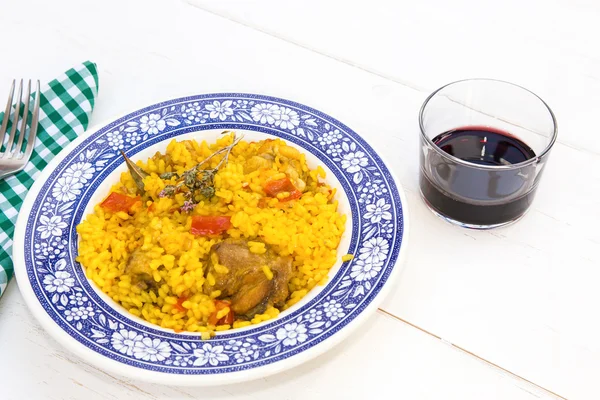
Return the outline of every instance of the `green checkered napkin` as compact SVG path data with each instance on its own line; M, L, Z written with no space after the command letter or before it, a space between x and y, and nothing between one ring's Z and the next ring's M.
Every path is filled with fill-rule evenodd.
M27 192L41 171L55 155L59 153L64 146L73 140L87 128L94 105L98 87L98 75L96 65L87 61L67 71L61 76L42 87L40 101L39 124L35 146L31 157L25 169L0 181L0 295L1 297L13 273L13 264L11 258L12 238L18 213ZM0 121L5 116L0 113Z

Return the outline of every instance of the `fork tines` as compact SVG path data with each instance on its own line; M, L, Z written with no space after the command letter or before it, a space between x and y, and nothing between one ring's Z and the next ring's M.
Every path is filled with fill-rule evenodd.
M40 93L40 83L38 79L36 82L35 99L34 108L30 110L31 91L32 81L28 81L24 100L23 95L24 90L23 79L21 79L17 91L17 96L15 97L15 91L16 81L13 79L0 130L0 159L5 159L9 158L16 159L29 158L32 152L35 141L39 115ZM6 144L5 139L8 129L10 130ZM23 145L27 135L26 147L23 151Z

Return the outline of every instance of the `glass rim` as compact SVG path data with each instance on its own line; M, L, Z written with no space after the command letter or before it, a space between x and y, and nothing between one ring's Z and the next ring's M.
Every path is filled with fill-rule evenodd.
M553 112L547 103L539 96L530 90L514 83L496 79L484 78L470 78L451 82L438 88L427 97L421 107L419 113L419 125L422 138L441 156L455 163L469 167L484 170L509 170L521 168L536 163L544 158L550 151L557 140L558 130L557 121ZM483 81L499 83L509 85L520 89L532 95L540 101L546 108L552 121L553 129L550 141L541 153L530 159L515 164L494 166L490 165L484 165L466 161L445 152L432 141L426 134L423 121L423 115L426 108L429 103L439 92L448 87L460 83L469 82L472 81Z

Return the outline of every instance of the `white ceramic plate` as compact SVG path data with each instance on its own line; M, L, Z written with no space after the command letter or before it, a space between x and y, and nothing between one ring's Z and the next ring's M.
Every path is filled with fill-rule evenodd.
M49 333L67 348L97 366L128 377L166 384L189 385L218 385L263 377L302 363L327 350L347 336L374 311L397 274L405 251L407 230L406 201L399 185L378 154L357 134L336 120L312 108L283 99L251 94L208 94L166 101L134 112L74 141L50 162L29 192L20 212L14 239L14 263L19 287L29 307ZM213 141L225 129L244 133L249 141L278 136L307 154L310 167L322 166L326 169L329 183L338 188L341 211L349 216L347 229L339 248L339 255L350 253L356 255L352 261L334 266L327 284L314 289L300 302L273 320L246 328L222 332L208 341L202 341L197 334L175 332L152 325L126 312L88 281L81 266L75 261L78 241L76 227L126 168L119 150L136 160L164 150L171 138Z

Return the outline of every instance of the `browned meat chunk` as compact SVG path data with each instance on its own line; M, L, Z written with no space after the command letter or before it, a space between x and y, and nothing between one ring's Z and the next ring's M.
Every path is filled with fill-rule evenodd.
M231 308L237 316L242 316L250 318L265 311L268 306L280 307L284 305L289 294L288 283L291 277L292 269L292 260L288 257L279 257L269 250L265 253L260 255L250 252L247 240L229 238L213 246L211 250L211 255L216 254L218 258L218 264L227 267L228 273L217 273L213 264L209 265L209 270L215 278L215 284L212 288L205 284L205 291L208 293L214 290L221 290L221 298L228 298L232 304ZM264 266L268 267L273 275L271 280L266 274Z
M138 249L132 252L126 264L124 272L132 277L132 284L137 286L143 290L147 290L156 288L157 284L153 277L153 272L150 266L151 258L144 252Z

